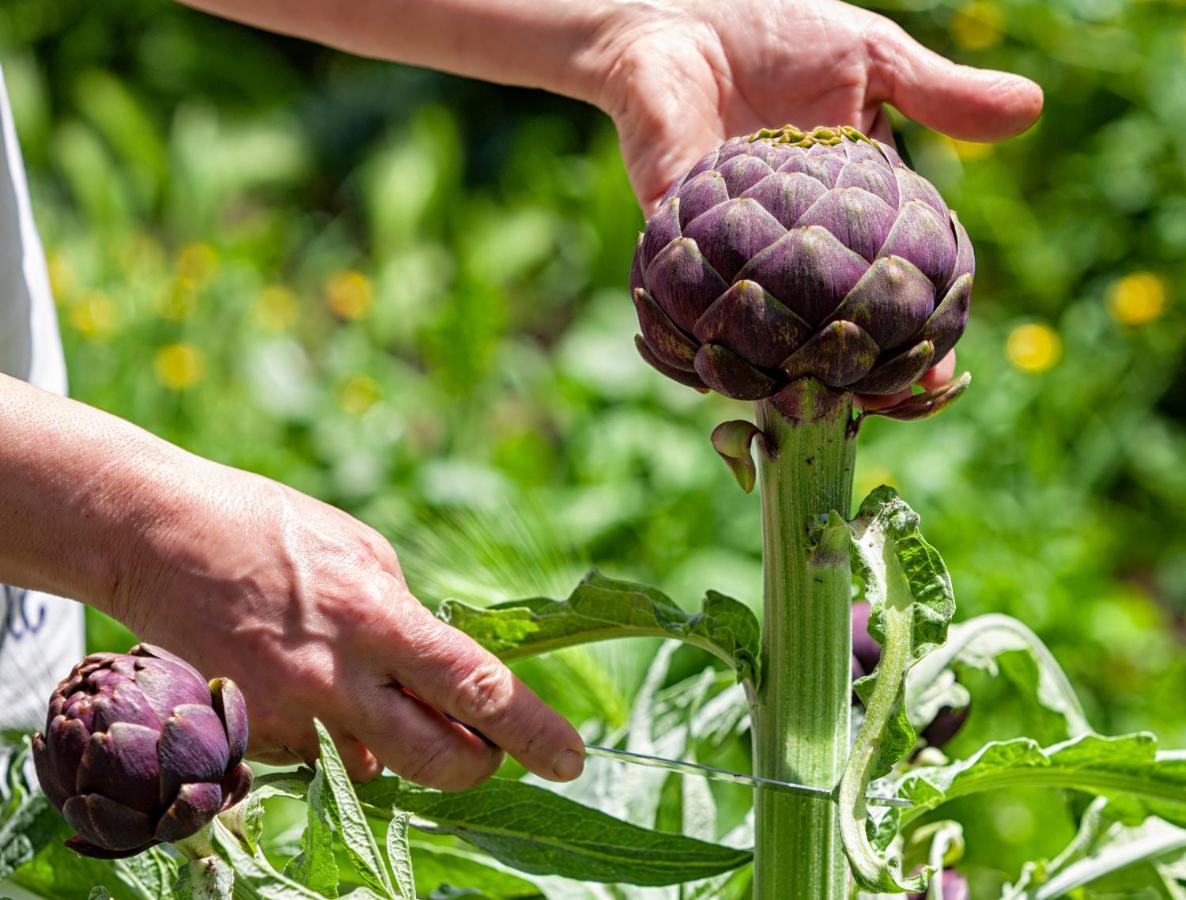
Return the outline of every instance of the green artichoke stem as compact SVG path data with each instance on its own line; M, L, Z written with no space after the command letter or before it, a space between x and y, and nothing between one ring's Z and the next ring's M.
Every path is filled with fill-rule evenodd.
M763 523L764 607L762 680L752 708L754 771L760 776L833 789L838 783L849 748L851 673L851 572L847 552L814 552L812 532L833 510L846 519L850 516L855 442L850 394L838 405L821 384L809 379L795 407L804 418L791 418L769 401L757 403L757 422L765 437L757 449ZM761 789L756 794L756 829L753 897L757 900L847 900L847 870L834 803Z
M204 827L194 834L183 839L171 842L171 846L175 849L185 858L189 860L198 860L216 855L211 834L212 823L207 823Z

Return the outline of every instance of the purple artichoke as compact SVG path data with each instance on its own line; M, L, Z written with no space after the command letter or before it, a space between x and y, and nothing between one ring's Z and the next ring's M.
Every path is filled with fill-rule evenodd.
M127 654L95 653L82 660L58 686L50 700L45 734L33 736L33 758L42 790L79 834L65 843L86 857L117 858L133 855L157 843L179 840L196 833L220 812L244 798L252 783L251 769L242 761L247 745L247 713L243 696L233 682L223 677L209 682L187 662L155 646L140 643Z
M908 387L952 349L967 323L975 259L968 234L931 184L908 168L893 149L848 127L803 132L788 126L729 140L702 159L672 186L637 242L630 282L642 332L635 342L642 357L663 374L697 389L711 388L733 399L756 400L774 397L791 383L809 376L836 390L888 396Z

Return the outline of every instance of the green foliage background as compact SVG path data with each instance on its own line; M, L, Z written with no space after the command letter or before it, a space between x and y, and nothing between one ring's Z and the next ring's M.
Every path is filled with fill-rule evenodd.
M129 0L97 7L77 0L8 0L0 9L0 47L58 301L75 397L130 419L197 453L272 476L348 509L391 536L425 601L567 592L584 566L655 583L691 606L712 586L756 604L760 588L758 512L707 445L712 425L745 409L668 384L636 358L625 274L640 220L609 123L593 109L554 97L363 60L212 19L159 0ZM862 437L857 494L888 481L908 496L954 576L961 617L1003 610L1031 624L1065 665L1100 731L1158 730L1166 746L1186 746L1186 656L1180 651L1186 608L1186 304L1181 288L1186 227L1186 4L1113 0L908 0L881 5L926 45L966 63L1022 71L1047 89L1046 113L1028 135L996 147L955 143L903 122L902 138L917 167L940 187L972 233L979 261L974 316L959 357L976 378L968 395L938 420L914 425L871 421ZM651 644L576 655L525 672L573 718L624 724ZM1045 836L1034 805L986 806L982 850L969 863L1016 874L1008 849ZM992 736L1025 731L1003 698ZM127 644L127 636L95 619L93 644ZM704 663L689 654L683 674Z

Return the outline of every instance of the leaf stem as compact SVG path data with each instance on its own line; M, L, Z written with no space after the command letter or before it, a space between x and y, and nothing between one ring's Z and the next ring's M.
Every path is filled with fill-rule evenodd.
M808 383L798 410L809 414L790 418L768 401L757 404L757 422L764 435L758 449L764 543L765 615L762 636L762 678L752 708L755 775L832 789L838 781L848 749L851 681L851 581L847 528L837 516L818 536L820 522L834 512L845 518L850 512L855 436L851 426L851 398L829 403ZM759 789L756 798L754 900L784 900L791 897L810 897L814 900L842 900L848 896L848 875L840 839L835 805Z

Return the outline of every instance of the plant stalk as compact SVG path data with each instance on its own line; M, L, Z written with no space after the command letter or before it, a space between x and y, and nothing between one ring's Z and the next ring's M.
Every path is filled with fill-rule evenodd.
M849 394L839 398L809 381L796 408L801 416L788 416L766 400L757 404L757 422L765 441L757 441L763 527L764 607L762 680L752 710L755 775L833 789L838 783L849 748L851 673L851 570L847 550L847 528L817 542L819 526L835 510L844 520L850 516L855 439ZM754 900L847 900L848 878L834 803L759 789L756 794Z

